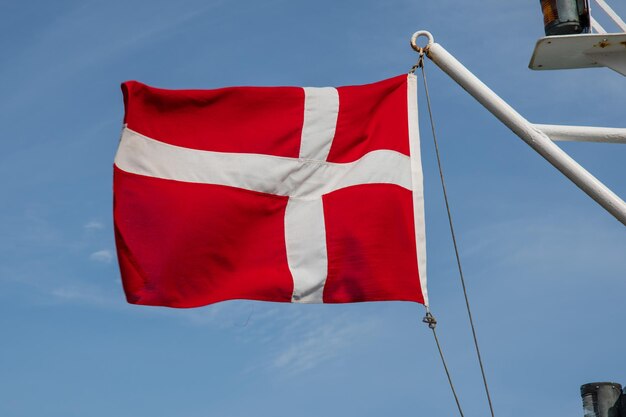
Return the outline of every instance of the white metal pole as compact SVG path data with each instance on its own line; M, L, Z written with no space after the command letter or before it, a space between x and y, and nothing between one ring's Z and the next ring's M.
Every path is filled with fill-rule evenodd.
M618 14L603 0L596 0L596 2L604 11L619 27L622 31L626 32L626 22L624 22Z
M607 34L607 31L592 17L594 16L590 16L591 22L591 27L596 30L596 33L601 34Z
M534 124L535 127L547 135L554 141L566 141L606 143L626 144L626 128L611 128L601 127L579 126L556 125Z
M423 48L429 58L488 110L537 152L622 223L626 226L626 203L549 139L547 135L539 130L516 111L483 83L440 45L432 41L432 35L428 34L431 43ZM421 35L425 33L417 32Z

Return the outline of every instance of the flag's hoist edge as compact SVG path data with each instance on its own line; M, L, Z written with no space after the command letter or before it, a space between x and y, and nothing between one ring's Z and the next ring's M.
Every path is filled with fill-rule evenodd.
M412 184L415 232L418 266L420 273L420 284L425 306L429 306L427 287L427 269L426 246L425 219L423 179L423 175L421 161L421 153L419 129L417 89L417 77L413 74L407 74L407 104L409 132Z

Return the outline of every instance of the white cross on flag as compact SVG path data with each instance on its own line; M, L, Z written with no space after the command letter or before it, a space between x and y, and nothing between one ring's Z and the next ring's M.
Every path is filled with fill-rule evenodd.
M177 307L194 307L231 299L247 299L282 302L323 303L402 300L427 304L422 172L420 159L415 76L405 75L366 85L331 88L268 87L235 87L210 90L164 90L132 81L124 83L125 123L114 167L114 213L117 253L126 296L129 303Z

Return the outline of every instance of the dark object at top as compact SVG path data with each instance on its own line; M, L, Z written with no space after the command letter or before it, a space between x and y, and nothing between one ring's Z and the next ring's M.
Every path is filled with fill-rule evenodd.
M626 417L620 414L620 408L622 400L622 387L619 383L605 382L598 382L585 384L581 386L581 393L584 411L584 417Z
M590 32L590 20L588 0L540 0L543 12L545 33L547 36L577 34Z

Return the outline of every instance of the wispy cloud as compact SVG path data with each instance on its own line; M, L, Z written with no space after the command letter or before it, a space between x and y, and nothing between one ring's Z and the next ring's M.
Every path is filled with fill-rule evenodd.
M13 68L37 68L37 71L24 71L19 77L28 77L28 82L19 83L20 87L8 92L0 101L0 108L7 108L12 101L17 108L27 104L38 97L53 85L71 81L76 73L83 72L87 68L109 62L140 46L153 42L160 36L170 36L177 31L184 30L186 24L207 14L211 10L221 5L223 0L208 2L198 2L195 7L186 8L173 6L166 2L142 12L142 25L119 24L115 27L104 23L115 17L122 23L126 19L132 21L136 16L122 14L114 7L82 4L65 12L64 14L39 28L39 35L36 41L16 53L14 65L6 69L2 68L1 75ZM45 67L41 68L40 62L48 62ZM162 19L162 15L167 15L169 19ZM74 36L78 32L85 36ZM57 45L65 45L61 50Z
M89 259L95 262L108 263L110 263L113 259L113 254L110 250L104 249L92 253L89 257Z
M255 304L241 301L233 301L229 302L218 303L205 307L192 309L176 310L167 309L162 311L167 315L182 318L186 323L194 326L207 327L214 327L224 329L229 329L237 327L245 327L249 324L251 319L255 312Z
M86 231L90 232L104 229L104 224L98 221L90 221L83 226L83 227Z
M312 369L339 356L348 350L352 344L362 336L368 334L371 324L350 322L340 318L324 324L317 323L309 330L299 335L296 341L286 345L283 349L276 353L269 367L281 371L289 377Z
M156 314L184 320L185 323L195 326L211 327L234 333L242 344L254 344L263 352L256 362L242 372L247 373L268 373L274 376L290 378L332 362L345 354L356 344L364 343L365 339L378 331L381 323L376 317L366 317L356 321L354 315L346 312L341 313L323 306L306 306L244 301L239 300L215 304L204 308L184 310L161 309L151 310L149 314Z
M589 220L562 214L558 216L549 215L529 217L525 216L490 224L484 224L468 232L466 241L473 243L467 247L467 256L489 255L491 267L536 269L546 266L554 266L553 260L557 260L562 273L557 275L563 279L572 280L572 273L590 269L619 270L623 264L623 246L615 246L615 242L619 242L621 230L609 227L611 223ZM594 261L597 251L603 254L603 265L599 266ZM567 226L576 223L576 228Z
M125 307L125 304L120 297L115 297L103 290L97 287L82 285L68 285L55 288L50 291L50 293L56 301L90 305L117 309Z

